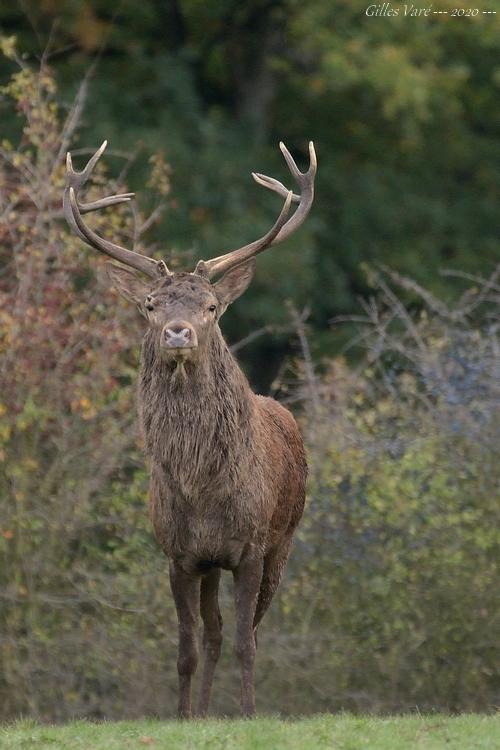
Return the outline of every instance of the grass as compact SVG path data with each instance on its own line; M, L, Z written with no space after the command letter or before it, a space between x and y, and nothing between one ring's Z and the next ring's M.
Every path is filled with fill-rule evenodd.
M30 720L22 720L0 727L0 750L148 750L310 750L498 750L500 746L500 717L469 714L453 717L441 715L378 718L372 717L357 717L341 714L290 720L263 718L248 721L216 719L188 722L150 720L94 723L79 721L60 726L42 725Z

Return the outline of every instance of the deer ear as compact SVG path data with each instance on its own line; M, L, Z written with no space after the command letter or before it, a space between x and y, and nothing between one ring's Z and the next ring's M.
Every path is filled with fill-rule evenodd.
M137 276L134 272L123 266L107 262L105 265L106 272L109 279L118 292L126 299L138 305L141 312L143 312L143 303L145 298L149 291L150 287Z
M228 305L235 301L240 296L245 292L253 277L256 265L254 257L245 262L226 272L220 280L213 285L213 289L223 308L221 312L224 312Z

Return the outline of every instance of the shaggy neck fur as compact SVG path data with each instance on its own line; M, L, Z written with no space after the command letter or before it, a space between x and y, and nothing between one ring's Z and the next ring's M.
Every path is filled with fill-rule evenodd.
M143 340L139 394L139 409L147 453L155 463L159 464L172 484L185 495L199 494L237 479L234 475L241 466L241 454L246 455L252 441L253 394L245 377L228 349L218 327L194 361L185 363L183 372L178 370L179 366L162 358L156 333L150 329Z

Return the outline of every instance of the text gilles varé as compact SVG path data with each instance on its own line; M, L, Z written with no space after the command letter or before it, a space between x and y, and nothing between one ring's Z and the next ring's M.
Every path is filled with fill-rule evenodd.
M423 7L418 7L411 4L404 4L398 7L393 6L389 1L381 4L372 4L367 7L365 13L367 16L382 17L394 17L400 15L416 17L427 17L431 15L433 11L433 6Z

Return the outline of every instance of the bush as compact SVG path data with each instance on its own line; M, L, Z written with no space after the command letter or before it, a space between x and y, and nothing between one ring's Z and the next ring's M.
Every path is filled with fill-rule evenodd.
M307 410L304 427L310 458L309 504L292 561L291 576L281 604L294 631L285 649L298 651L301 659L288 662L298 692L293 694L293 711L337 709L399 711L418 706L423 710L493 710L498 700L498 566L500 550L498 494L499 480L498 282L500 268L491 280L477 283L451 310L410 281L391 273L392 280L406 289L421 292L419 312L411 314L382 275L377 280L379 303L367 306L367 325L361 333L369 355L357 375L341 361L330 363L322 381L308 384L315 392L315 408ZM284 651L277 651L276 660L285 658Z
M20 68L2 93L14 102L23 124L19 147L3 140L0 151L2 259L0 337L3 361L0 400L0 595L3 603L0 612L0 718L26 713L58 720L69 716L144 713L164 705L165 693L153 676L160 662L171 663L175 648L173 607L167 593L167 578L150 532L146 509L147 479L135 425L134 381L142 326L133 310L117 306L117 294L95 279L96 257L62 223L61 198L64 181L63 157L74 133L82 103L83 91L63 121L56 100L55 82L47 67L35 74L19 60ZM131 238L146 218L119 209L94 219L103 235ZM153 163L152 180L161 186L161 163ZM101 168L96 182L108 182Z

